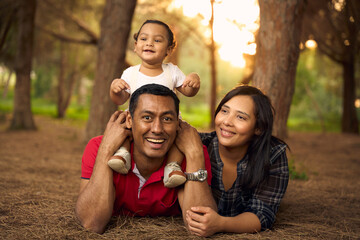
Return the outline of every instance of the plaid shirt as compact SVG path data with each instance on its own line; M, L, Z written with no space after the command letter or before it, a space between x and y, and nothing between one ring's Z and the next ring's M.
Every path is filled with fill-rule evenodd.
M280 202L284 195L288 184L289 174L286 152L286 145L278 142L273 141L270 156L270 160L271 164L270 168L269 179L255 188L250 190L242 190L241 175L245 172L248 155L246 155L237 165L237 177L231 188L226 192L222 181L223 163L219 154L219 146L218 139L215 132L210 133L200 133L200 136L204 145L207 146L211 162L211 167L213 176L211 184L213 195L218 205L218 213L223 216L233 217L245 212L252 212L258 217L261 223L262 230L270 228L273 224L275 220L276 214L279 208Z

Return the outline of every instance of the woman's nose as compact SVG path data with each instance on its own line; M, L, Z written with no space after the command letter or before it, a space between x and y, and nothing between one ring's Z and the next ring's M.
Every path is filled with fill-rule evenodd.
M223 124L228 126L232 125L233 119L233 117L230 113L229 115L224 117L223 122Z

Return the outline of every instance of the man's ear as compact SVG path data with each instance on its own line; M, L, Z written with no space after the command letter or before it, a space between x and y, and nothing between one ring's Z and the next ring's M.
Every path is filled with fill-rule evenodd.
M127 111L126 122L126 127L129 129L133 128L132 127L132 119L131 115L129 111Z

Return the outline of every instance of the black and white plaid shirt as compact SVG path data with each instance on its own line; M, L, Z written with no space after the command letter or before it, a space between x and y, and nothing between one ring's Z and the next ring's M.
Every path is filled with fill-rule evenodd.
M279 208L280 202L284 195L288 184L289 176L288 163L286 153L286 145L282 143L274 143L270 153L270 160L271 164L270 169L269 179L252 190L242 190L242 183L240 179L246 168L246 164L247 154L237 165L237 177L231 188L226 192L222 181L223 163L219 154L219 146L218 139L215 132L209 133L200 133L200 136L204 145L207 146L211 162L212 176L212 192L218 206L218 213L223 216L236 216L244 212L251 212L258 216L261 223L262 230L270 228L273 224L275 220L276 214Z

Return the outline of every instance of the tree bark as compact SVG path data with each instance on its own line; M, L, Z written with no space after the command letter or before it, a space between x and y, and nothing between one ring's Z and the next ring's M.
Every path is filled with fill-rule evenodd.
M58 92L57 107L57 117L60 118L64 118L65 114L65 111L63 107L64 98L65 86L65 69L66 64L64 44L63 42L60 42L60 59L59 74L57 92Z
M343 103L342 126L342 133L354 133L358 134L359 130L358 125L359 125L356 113L356 110L354 102L356 98L356 92L355 94L356 89L355 76L354 60L352 61L342 63L343 67Z
M110 85L113 79L120 76L126 65L125 60L127 42L131 28L131 23L137 0L107 0L105 6L101 23L101 35L98 44L98 48L97 67L93 89L90 110L89 119L87 123L85 135L85 141L86 141L95 136L103 133L110 116L115 111L117 107L111 100L109 94Z
M215 1L211 0L211 5L212 13L210 21L211 35L211 42L209 50L210 50L210 60L211 76L211 80L210 101L210 120L211 118L210 127L213 129L215 125L214 119L216 103L217 96L217 92L216 90L217 86L216 55L215 56L216 51L216 47L214 37L214 31L213 27L214 19L214 5Z
M15 64L16 82L15 89L14 104L13 117L11 122L10 129L23 129L32 130L36 129L31 110L31 98L30 94L31 84L31 80L30 76L32 64L34 33L34 24L36 8L36 0L19 0L19 13L18 11L19 22L18 38L17 41L18 45Z
M256 62L253 81L254 86L259 87L270 98L275 109L275 113L273 135L283 139L287 136L287 120L289 115L292 98L294 93L296 69L299 55L299 47L301 30L301 26L304 4L304 0L290 0L286 1L276 0L259 0L260 12L260 24L256 58Z

